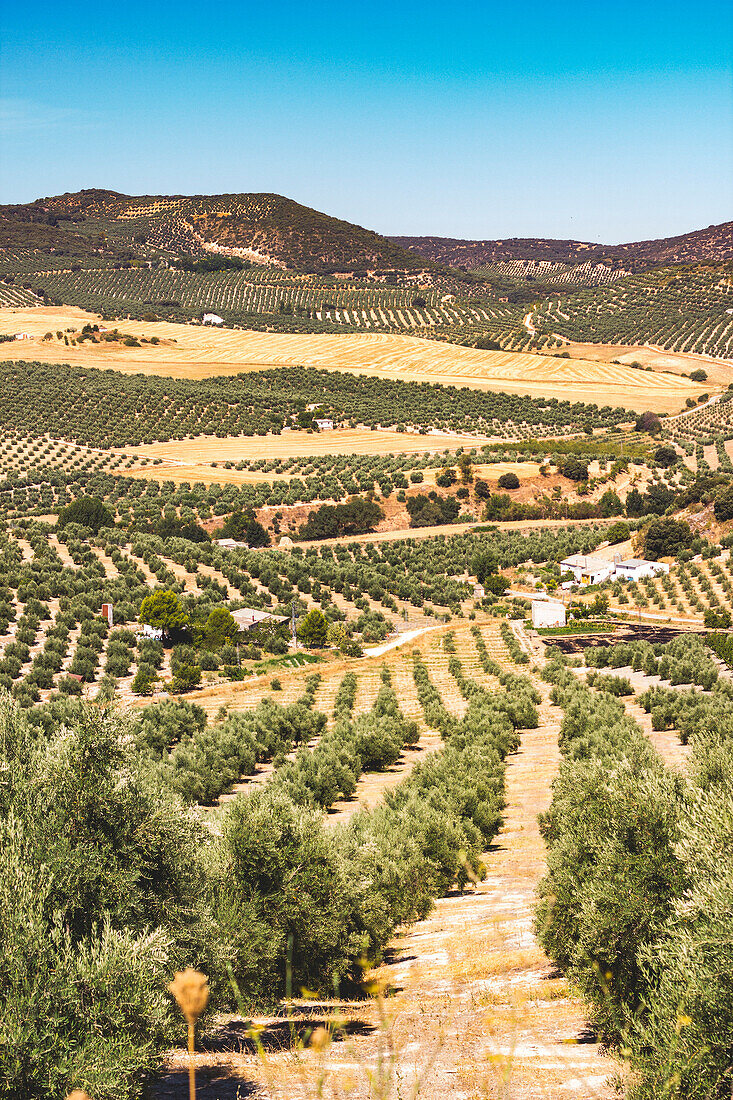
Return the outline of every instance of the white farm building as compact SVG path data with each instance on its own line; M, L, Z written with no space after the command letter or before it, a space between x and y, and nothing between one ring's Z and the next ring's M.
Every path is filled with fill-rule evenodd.
M287 622L287 616L277 616L265 611L258 609L243 608L232 612L231 613L240 630L248 630L253 628L264 622L270 622L276 624L281 624Z
M561 627L566 625L566 608L561 602L554 600L537 600L531 601L531 610L532 624L534 628Z
M573 581L568 583L584 586L599 584L610 578L622 580L636 581L662 573L669 574L670 568L667 563L635 559L620 560L620 554L612 561L599 556L575 554L565 559L560 563L561 572L573 574Z
M647 561L642 559L630 559L616 563L615 572L617 578L637 581L660 573L669 574L670 568L667 563Z
M561 573L572 573L575 583L585 586L602 583L614 573L615 566L613 561L589 555L574 554L560 562Z
M204 313L202 320L204 325L214 325L218 326L224 324L224 319L217 314L209 312L210 313Z

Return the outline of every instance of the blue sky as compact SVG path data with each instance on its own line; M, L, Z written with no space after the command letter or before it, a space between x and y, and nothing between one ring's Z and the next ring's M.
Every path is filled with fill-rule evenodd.
M135 194L271 191L388 234L425 234L477 238L545 236L616 242L674 234L733 218L733 7L728 0L604 2L466 2L278 3L93 3L38 0L32 7L7 3L0 19L0 202L17 202L85 187L103 187Z

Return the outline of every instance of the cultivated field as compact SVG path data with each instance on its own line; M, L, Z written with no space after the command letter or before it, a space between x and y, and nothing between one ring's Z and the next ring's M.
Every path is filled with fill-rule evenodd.
M57 340L43 341L44 334L82 325L99 319L72 306L0 311L0 331L8 333L28 332L33 339L6 344L2 355L16 359L34 359L184 378L200 378L268 367L300 365L372 375L404 381L421 381L589 403L675 412L682 408L687 397L700 395L703 387L673 375L640 372L627 366L533 354L479 350L413 337L388 334L306 335L264 333L230 329L222 330L161 322L119 322L117 327L136 336L157 336L163 346L67 345Z
M698 369L705 370L712 385L726 385L733 377L733 364L730 360L716 359L704 354L696 354L688 352L670 352L657 346L626 344L598 344L571 342L562 346L562 350L567 351L572 358L608 363L615 359L624 364L641 363L644 368L650 367L653 371L677 374L687 374Z
M468 448L480 446L487 438L455 434L424 434L345 429L315 433L287 431L279 435L229 437L225 439L203 436L190 440L179 440L141 445L135 448L136 454L171 462L182 461L188 463L205 465L215 462L249 460L265 457L269 459L321 455L376 455L406 453L426 454L464 446ZM255 480L267 480L266 475L258 474Z

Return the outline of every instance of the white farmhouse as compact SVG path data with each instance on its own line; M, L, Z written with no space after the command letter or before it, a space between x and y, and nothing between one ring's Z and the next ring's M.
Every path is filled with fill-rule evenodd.
M560 567L562 573L572 573L575 583L585 586L601 583L613 575L615 567L614 563L603 558L587 555L576 554L570 556L562 561Z
M334 423L333 419L327 418L316 418L314 421L319 430L334 430Z
M660 573L669 574L670 568L667 563L647 561L642 559L629 559L625 561L620 561L615 565L616 575L619 579L625 579L633 581L637 581Z
M224 319L214 313L204 313L202 318L204 326L208 324L218 326L224 324Z
M553 600L538 600L531 601L531 609L532 623L534 628L559 627L566 626L566 608L561 602Z
M243 608L232 612L231 613L240 630L248 630L264 622L271 622L275 624L280 624L288 621L287 616L277 616L265 611L258 609Z

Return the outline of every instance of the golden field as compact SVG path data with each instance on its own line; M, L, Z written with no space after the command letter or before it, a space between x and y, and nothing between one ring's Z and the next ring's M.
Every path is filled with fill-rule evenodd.
M280 436L215 438L207 437L145 445L135 448L134 457L161 458L161 464L134 466L125 470L125 476L152 480L195 483L243 485L286 480L304 476L299 472L283 473L230 469L224 468L220 463L265 457L270 458L306 457L322 455L383 455L405 453L443 452L447 448L454 449L462 445L468 448L482 445L482 438L457 436L423 437L391 432L368 432L356 430L343 430L312 435L300 432L287 432ZM504 462L473 465L476 477L495 479L507 472L516 473L520 481L539 477L539 464L534 462ZM436 459L436 467L424 470L424 487L434 487L436 475L444 462ZM422 442L424 446L412 446L413 439ZM133 454L129 450L112 453ZM452 456L447 462L456 462Z
M134 448L135 455L162 459L167 462L182 462L207 465L217 462L248 460L266 457L268 459L330 455L377 455L401 453L425 454L441 452L446 449L454 450L461 446L468 448L480 446L488 437L444 433L424 435L380 430L345 429L319 432L285 431L279 435L257 436L232 436L224 438L206 436L141 445ZM259 474L256 480L268 480L267 476ZM221 471L229 474L247 471Z
M25 332L33 338L4 345L3 358L45 361L193 379L280 366L309 366L408 381L421 381L533 396L668 412L679 412L688 397L697 397L705 387L670 373L642 372L625 365L576 358L566 359L536 354L478 350L417 337L385 334L277 334L157 322L115 322L118 328L131 335L160 338L162 345L131 348L111 344L67 346L57 340L43 341L43 334L100 320L76 307L39 307L30 309L0 310L0 331L9 334Z

